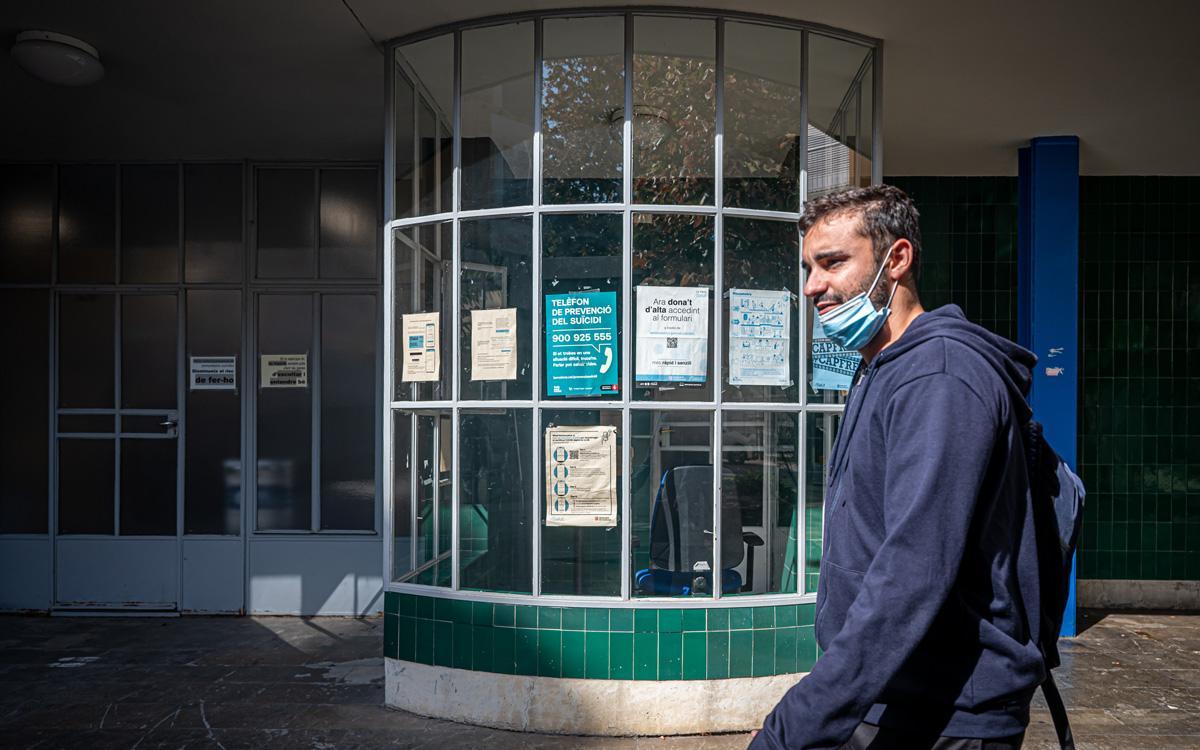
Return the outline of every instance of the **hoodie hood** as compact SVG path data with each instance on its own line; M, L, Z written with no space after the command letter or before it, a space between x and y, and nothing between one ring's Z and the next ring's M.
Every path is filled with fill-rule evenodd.
M1032 371L1037 361L1036 355L1023 347L968 320L958 305L950 304L918 316L896 342L886 348L877 356L874 365L881 366L922 343L937 337L950 338L978 352L992 367L1006 385L1018 410L1018 416L1021 421L1028 419L1032 412L1027 400L1032 382Z

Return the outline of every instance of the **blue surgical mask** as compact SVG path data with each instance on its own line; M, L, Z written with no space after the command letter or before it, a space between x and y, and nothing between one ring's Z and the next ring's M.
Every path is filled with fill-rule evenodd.
M843 303L820 314L819 319L825 334L830 340L847 350L860 350L868 345L881 329L890 313L890 304L899 283L894 284L885 306L877 311L870 299L870 294L878 283L886 264L886 257L871 285L866 290Z

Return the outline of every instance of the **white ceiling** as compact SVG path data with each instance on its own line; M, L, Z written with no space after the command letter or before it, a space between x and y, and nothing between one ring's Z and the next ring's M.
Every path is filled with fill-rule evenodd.
M118 4L65 0L9 0L0 9L0 40L6 48L21 29L44 29L75 35L99 48L108 73L100 84L83 89L53 88L30 78L6 55L0 58L0 86L5 102L0 123L0 159L380 159L383 140L383 54L371 44L438 25L502 12L598 5L598 0L563 0L406 2L402 0L127 0ZM694 0L686 6L724 7L827 24L884 39L884 162L886 174L1014 174L1016 148L1035 135L1078 134L1083 172L1089 174L1200 174L1200 154L1194 135L1200 114L1200 46L1196 38L1200 4L1185 0L1061 2L1022 0L974 3L948 0L808 0Z

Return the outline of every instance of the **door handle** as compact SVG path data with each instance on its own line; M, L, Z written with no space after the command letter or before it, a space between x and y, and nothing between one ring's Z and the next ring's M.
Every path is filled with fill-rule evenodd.
M175 429L178 425L178 421L169 419L158 424L163 427L170 429Z

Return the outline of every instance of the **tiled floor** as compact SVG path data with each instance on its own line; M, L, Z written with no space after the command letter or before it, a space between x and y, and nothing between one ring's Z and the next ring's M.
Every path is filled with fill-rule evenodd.
M437 750L516 748L724 749L745 747L746 735L631 739L555 737L502 732L425 719L382 707L382 619L290 618L57 618L0 616L0 747L100 748L210 747L433 748ZM1065 665L1057 674L1072 713L1079 749L1130 750L1200 747L1200 615L1089 615L1085 634L1064 647ZM1026 748L1056 748L1046 712L1038 708Z

